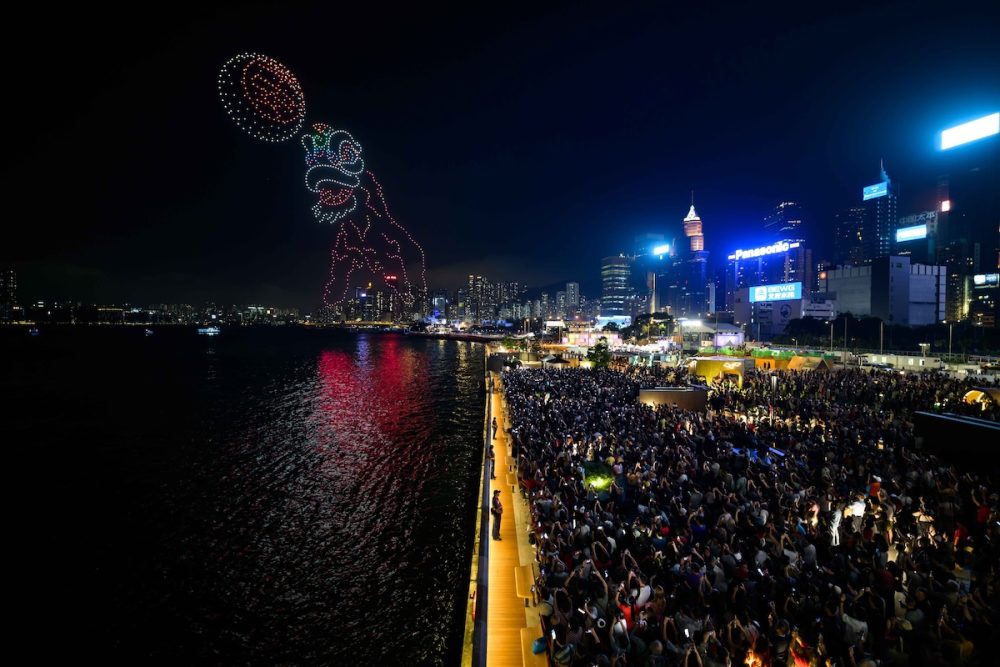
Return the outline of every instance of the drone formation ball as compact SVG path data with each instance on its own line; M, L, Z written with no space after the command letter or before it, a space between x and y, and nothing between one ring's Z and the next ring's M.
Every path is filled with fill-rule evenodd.
M228 60L219 73L219 92L224 108L237 125L244 131L258 139L270 142L283 142L295 136L302 127L305 117L305 95L295 75L283 64L269 56L253 53L243 53Z

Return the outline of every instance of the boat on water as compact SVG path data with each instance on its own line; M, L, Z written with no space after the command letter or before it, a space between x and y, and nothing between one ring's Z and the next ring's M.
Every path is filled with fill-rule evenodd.
M40 333L39 329L35 327L31 327L28 331L31 336L38 336L41 334Z
M146 328L144 334L145 332L145 336L151 336L155 333L154 332L152 329Z
M221 332L220 328L216 326L210 326L206 327L198 328L197 332L199 335L212 336L218 336Z

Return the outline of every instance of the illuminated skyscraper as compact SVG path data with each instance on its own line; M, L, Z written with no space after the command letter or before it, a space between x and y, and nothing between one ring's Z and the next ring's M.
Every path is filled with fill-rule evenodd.
M0 321L6 321L12 319L12 314L17 304L17 287L16 272L11 268L0 271Z
M799 203L791 201L786 201L778 204L764 219L764 228L767 233L784 238L797 238L801 233L803 214Z
M565 291L566 293L566 303L567 315L570 316L574 315L579 310L580 304L580 296L579 283L575 282L567 282Z
M883 166L880 163L880 182L863 188L862 197L865 211L863 239L865 260L871 261L880 257L888 256L892 248L893 236L897 226L897 186L892 182Z
M707 269L708 253L705 249L705 244L702 219L698 215L692 202L688 213L682 222L684 233L689 239L689 252L679 252L674 256L672 269L657 288L657 292L665 294L663 301L674 315L697 316L706 313L708 308L707 293L708 274Z
M631 259L624 255L605 257L602 261L601 273L602 283L601 314L605 316L620 316L625 314L626 301L632 291L630 286L631 270Z
M733 303L738 290L762 285L801 282L803 293L808 295L815 289L814 266L812 262L812 252L802 239L785 239L771 245L750 249L740 249L729 255L725 279L726 298L728 303Z
M861 207L851 207L838 213L835 218L835 261L839 264L845 264L858 265L864 262L865 254L864 236L865 232L865 209Z
M683 221L684 234L690 239L690 249L692 253L704 250L704 238L701 219L697 214L693 202L692 203L689 212Z

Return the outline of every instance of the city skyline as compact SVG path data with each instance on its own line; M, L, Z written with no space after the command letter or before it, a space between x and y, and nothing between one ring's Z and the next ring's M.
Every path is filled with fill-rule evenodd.
M879 159L903 189L899 210L906 211L907 184L931 180L940 170L936 140L940 129L1000 106L996 80L977 77L978 63L1000 60L987 20L971 23L958 13L923 12L918 5L851 7L836 16L736 8L720 14L650 6L619 9L606 16L560 7L512 13L484 9L443 18L398 13L379 19L385 37L341 35L346 50L359 54L349 68L328 65L324 45L297 38L323 11L293 13L278 6L167 17L138 36L105 33L97 15L48 21L54 58L68 58L80 46L79 23L90 24L91 62L55 88L30 69L14 73L14 83L37 100L35 114L23 117L4 173L16 205L55 200L38 209L39 224L15 226L0 261L18 268L24 287L83 300L140 299L272 301L307 309L319 302L330 235L308 217L308 198L296 188L295 159L265 145L246 143L231 127L213 99L215 71L238 48L264 49L292 65L319 105L356 132L392 192L395 212L427 246L429 287L456 285L470 272L538 285L576 279L585 293L597 292L599 260L639 233L673 233L694 188L709 248L719 254L756 244L764 217L782 201L802 202L809 232L831 234L833 215L855 201ZM53 191L38 175L68 136L88 166ZM856 47L832 63L821 54L848 36ZM698 47L703 38L727 42L727 55L705 56ZM573 239L557 253L547 246L546 233ZM359 24L377 19L355 7L346 15ZM812 99L808 115L792 103L797 97Z

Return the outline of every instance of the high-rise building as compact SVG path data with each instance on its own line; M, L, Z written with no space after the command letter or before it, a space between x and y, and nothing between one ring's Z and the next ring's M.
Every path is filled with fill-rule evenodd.
M940 322L945 317L946 285L946 267L933 265L911 264L909 256L888 256L877 259L866 266L848 267L826 271L826 278L820 289L835 296L838 311L856 316L875 316L888 323L909 326L920 326Z
M971 292L967 287L974 275L994 275L1000 270L1000 189L996 186L1000 175L1000 136L995 135L977 142L958 146L943 152L940 159L940 168L947 173L939 178L937 194L939 263L948 267L948 305L946 317L947 321L958 321L968 316Z
M555 315L556 319L563 319L567 317L566 298L566 292L562 290L556 292L555 299Z
M469 305L469 295L467 289L459 289L456 294L455 307L455 318L465 321L472 321L472 316Z
M865 256L865 209L859 206L847 208L835 215L835 263L843 265L847 264L858 265L864 262Z
M892 249L893 236L897 226L897 186L893 183L881 163L878 183L862 188L862 199L865 210L863 240L865 260L869 261L889 255Z
M0 271L0 321L10 321L13 317L13 312L17 304L17 282L16 273L13 268L8 268Z
M690 252L695 253L704 250L705 245L701 218L697 214L692 200L692 202L689 212L683 221L683 228L685 236L689 238L690 244Z
M434 290L431 295L431 316L437 319L442 319L447 318L449 303L448 295L446 290Z
M705 249L705 241L701 217L696 213L693 200L689 212L683 221L685 235L690 239L690 254L686 260L685 280L681 292L681 305L677 313L688 316L698 316L708 312L707 290L708 276L707 267L708 253Z
M996 328L1000 311L1000 273L992 273L988 274L977 274L968 278L966 282L968 287L967 291L969 295L967 312L968 318L973 325L986 328Z
M660 233L646 233L635 236L633 240L634 248L634 255L639 256L650 254L653 249L665 244L666 240L664 234Z
M575 282L567 282L565 291L566 293L566 307L568 312L567 315L571 316L576 314L580 307L580 298L579 283Z
M602 261L601 273L602 283L601 314L605 316L621 316L626 314L625 309L627 299L631 292L630 284L631 274L631 258L622 254L617 256L605 257Z
M500 296L500 284L491 282L482 276L470 274L468 277L466 298L465 315L464 319L468 321L477 322L494 319Z
M729 254L725 282L728 303L733 303L737 290L765 285L798 282L802 284L802 293L807 295L815 290L815 267L812 261L812 252L801 239L786 239L770 245L751 249L741 249Z
M912 263L933 264L937 262L938 211L930 210L914 214L899 217L893 236L893 254L909 256Z
M801 205L793 201L785 201L780 203L764 217L764 231L774 237L787 238L791 237L796 238L802 235L801 229L803 217Z

